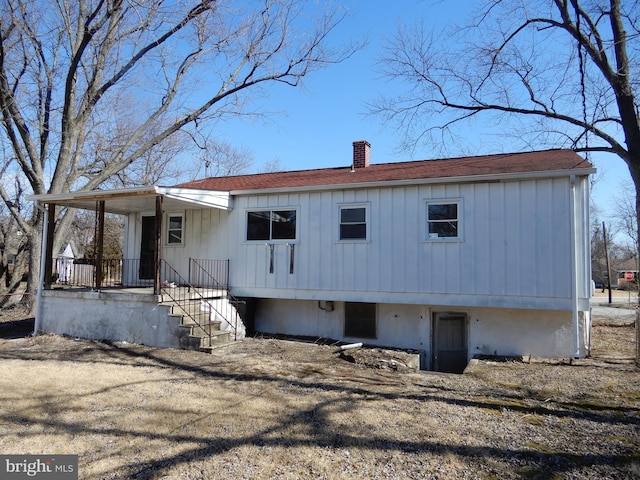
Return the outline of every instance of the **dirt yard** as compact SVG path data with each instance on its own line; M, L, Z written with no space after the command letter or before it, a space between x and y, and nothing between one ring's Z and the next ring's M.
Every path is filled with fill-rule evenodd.
M80 340L48 335L28 337L30 321L0 323L0 397L0 452L4 454L79 454L80 479L470 479L605 479L640 478L640 371L633 363L634 328L628 325L597 325L594 329L592 359L519 362L476 361L462 376L405 369L401 353L374 349L349 352L351 362L337 356L332 345L268 338L251 338L211 355L194 352Z

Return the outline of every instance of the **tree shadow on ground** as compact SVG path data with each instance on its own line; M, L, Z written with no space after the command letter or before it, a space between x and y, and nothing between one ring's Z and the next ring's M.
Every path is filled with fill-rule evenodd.
M212 364L197 364L172 358L167 350L108 342L95 342L92 348L105 351L105 358L77 358L81 361L110 361L128 358L134 360L134 364L187 372L201 377L252 384L260 382L275 383L321 392L335 391L342 394L341 398L319 401L315 405L291 411L287 417L278 419L265 428L247 436L220 435L213 438L202 435L184 435L146 431L144 427L125 430L118 428L94 430L95 434L141 437L186 446L180 453L165 455L149 461L124 463L113 474L121 478L158 478L171 469L197 460L212 459L229 451L246 446L261 446L284 447L309 446L323 448L357 448L376 452L429 453L444 457L451 455L459 458L464 462L483 462L487 459L516 468L527 478L555 478L585 468L604 465L636 471L639 458L637 454L618 452L596 452L585 454L574 454L564 451L544 451L526 445L501 448L454 444L427 438L422 441L405 440L381 433L366 435L357 429L338 429L331 419L335 412L355 407L361 397L369 403L375 399L429 401L446 403L498 412L506 409L525 414L533 414L616 425L640 425L640 409L586 403L578 404L566 399L554 401L537 400L531 396L533 392L500 392L478 389L475 394L432 385L422 390L393 393L355 384L324 382L312 379L272 376L265 373L230 371ZM83 422L70 422L59 419L44 419L11 415L0 417L6 423L34 423L62 432L73 433L87 430ZM303 433L295 438L287 434L293 429ZM117 384L108 388L116 390Z

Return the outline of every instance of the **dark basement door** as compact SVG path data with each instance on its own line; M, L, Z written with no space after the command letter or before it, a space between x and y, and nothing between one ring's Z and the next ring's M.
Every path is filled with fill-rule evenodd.
M433 321L433 340L434 366L433 370L441 372L456 373L462 373L466 367L467 363L468 350L467 331L467 315L460 313L435 313Z

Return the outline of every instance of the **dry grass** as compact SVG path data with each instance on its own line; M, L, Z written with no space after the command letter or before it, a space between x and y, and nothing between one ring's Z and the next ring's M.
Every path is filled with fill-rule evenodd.
M81 479L177 479L412 478L632 478L640 476L640 384L637 369L631 360L633 328L600 326L594 330L597 358L575 361L479 362L465 376L371 368L339 359L328 346L271 339L250 339L215 355L131 345L81 341L55 336L0 340L0 356L3 374L0 380L0 451L6 454L48 453L79 454Z

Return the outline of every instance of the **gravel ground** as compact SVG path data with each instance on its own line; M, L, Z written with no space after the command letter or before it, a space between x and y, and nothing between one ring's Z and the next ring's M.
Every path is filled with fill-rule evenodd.
M416 371L404 367L406 359L401 352L379 349L350 350L348 359L335 354L333 345L264 337L247 339L212 355L127 344L86 341L50 335L20 337L15 328L27 329L28 319L0 326L0 361L3 367L0 382L0 451L4 453L69 453L80 455L80 479L212 479L217 478L262 479L326 478L331 479L510 479L601 479L640 478L640 371L633 360L634 328L598 318L593 331L593 358L584 359L535 359L524 361L473 361L463 376Z

